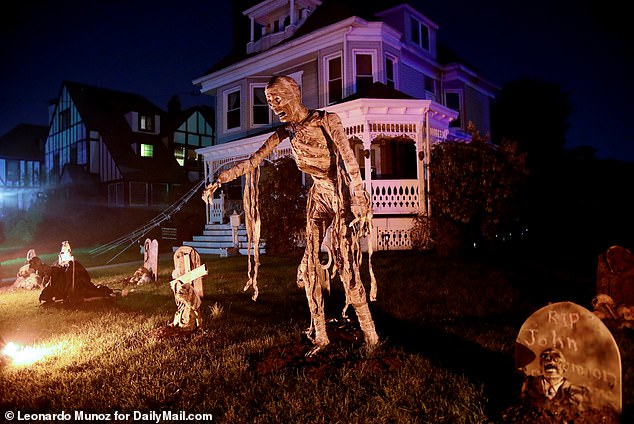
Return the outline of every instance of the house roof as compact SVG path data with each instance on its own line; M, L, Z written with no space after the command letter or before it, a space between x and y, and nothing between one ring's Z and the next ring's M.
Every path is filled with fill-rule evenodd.
M214 108L206 105L197 105L181 110L168 112L167 117L167 122L162 126L161 131L164 134L168 134L173 132L194 113L198 110L210 125L214 126L215 118Z
M319 29L354 16L370 21L377 21L376 13L403 4L410 4L405 0L384 0L380 2L373 2L365 0L322 0L322 4L315 9L291 37L282 40L279 45L308 34ZM216 63L200 76L201 77L217 71L253 56L264 53L263 52L245 53L245 38L237 35L234 39L234 45L232 51L226 56ZM439 54L437 59L441 65L458 61L470 66L440 41L437 44ZM239 31L248 32L246 19L233 24L237 27L233 32L239 35ZM261 2L260 0L247 2L246 8ZM240 18L244 17L240 13Z
M414 99L416 98L405 93L390 87L380 82L374 82L367 90L355 93L337 102L338 104L361 98L395 99Z
M148 133L133 132L124 115L130 112L136 112L149 115L157 115L161 117L161 122L166 122L166 113L141 95L82 84L75 82L66 81L64 83L88 131L98 131L123 176L124 180L131 181L162 182L186 182L186 176L173 155L161 141L160 135ZM153 146L153 158L142 158L137 154L140 144L149 144Z
M22 160L42 161L44 158L44 145L48 132L48 126L29 124L19 124L4 135L0 137L0 158Z

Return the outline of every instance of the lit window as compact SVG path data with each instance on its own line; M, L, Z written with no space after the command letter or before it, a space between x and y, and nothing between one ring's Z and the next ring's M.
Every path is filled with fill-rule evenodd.
M144 157L153 157L153 145L149 144L141 144L141 156Z
M270 123L269 118L269 106L268 106L265 94L265 87L255 86L253 89L252 99L253 99L252 111L253 115L253 125L265 125Z
M328 90L327 97L328 95L327 102L328 104L332 104L342 99L343 86L341 66L341 57L334 57L334 58L327 60L327 80Z
M226 97L226 129L236 128L240 127L240 122L241 118L240 113L240 91L239 90L228 93Z
M146 131L150 132L154 130L154 121L153 116L145 115L139 115L139 129L142 131Z
M372 57L370 54L355 54L355 67L356 77L355 81L356 85L356 93L365 93L371 86L373 82Z
M430 50L429 39L429 28L424 24L413 17L411 19L411 34L412 42L416 44L425 50Z
M445 92L445 105L449 108L454 110L458 112L458 117L449 124L450 127L457 127L462 128L462 116L461 97L460 92Z
M176 147L174 150L174 155L176 159L180 166L184 166L185 162L185 154L186 148L184 147Z

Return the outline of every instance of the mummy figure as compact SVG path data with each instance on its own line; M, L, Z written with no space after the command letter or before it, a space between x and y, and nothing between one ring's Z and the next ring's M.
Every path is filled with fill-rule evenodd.
M302 104L299 86L292 78L285 76L272 77L266 87L265 94L270 108L279 118L282 123L254 154L247 159L220 173L216 181L206 187L202 198L209 203L213 193L220 185L246 174L247 186L244 193L246 222L248 231L250 219L258 221L254 226L257 240L259 239L259 215L247 212L257 203L257 171L260 164L285 138L289 137L297 167L303 172L311 176L313 183L309 191L306 208L306 248L297 273L297 284L305 290L311 317L311 326L306 332L314 345L309 355L314 354L328 344L322 288L327 289L330 275L321 263L319 257L326 230L329 230L330 245L328 249L334 273L338 274L345 290L346 302L343 313L344 317L348 306L352 305L355 311L367 345L376 345L379 341L371 315L364 286L361 280L360 267L361 258L360 239L370 233L372 224L372 215L369 195L363 186L358 165L338 115L318 110L309 110ZM369 260L371 284L371 297L374 301L376 294L376 284ZM257 255L255 275L251 277L245 289L252 284L257 295ZM371 243L368 250L371 258Z

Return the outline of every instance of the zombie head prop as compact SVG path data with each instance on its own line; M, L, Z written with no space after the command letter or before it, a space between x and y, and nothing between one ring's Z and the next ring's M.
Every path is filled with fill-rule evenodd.
M302 104L300 88L293 78L285 76L277 76L270 80L265 89L266 98L269 106L282 122L293 122L298 123L308 116L308 109Z
M540 366L544 377L549 380L559 380L565 377L566 360L562 352L553 348L548 348L541 352L540 357Z

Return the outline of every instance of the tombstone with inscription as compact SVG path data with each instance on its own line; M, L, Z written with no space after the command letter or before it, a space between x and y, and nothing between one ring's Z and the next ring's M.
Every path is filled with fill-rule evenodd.
M172 278L187 283L191 283L196 294L201 298L203 297L203 285L202 278L208 274L204 265L201 266L201 259L199 253L193 248L189 246L180 246L175 252L173 257L174 265L174 269L172 273Z
M158 242L156 239L150 240L149 238L145 240L143 252L144 252L144 263L143 267L148 270L151 274L154 281L157 281L158 267Z
M516 340L516 367L523 375L524 379L520 395L520 404L506 412L505 422L588 422L619 423L622 408L621 361L618 347L610 331L596 315L584 308L571 302L560 302L545 306L531 315L522 326Z

